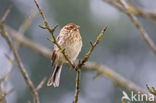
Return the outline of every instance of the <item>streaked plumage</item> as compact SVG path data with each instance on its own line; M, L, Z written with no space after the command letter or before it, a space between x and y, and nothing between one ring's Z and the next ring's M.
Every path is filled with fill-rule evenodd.
M82 41L81 36L79 30L79 26L75 24L71 24L73 23L65 25L61 30L60 33L57 38L57 43L63 48L64 48L67 55L71 62L74 62L79 54L81 50L82 46ZM52 74L48 81L47 86L49 86L53 85L54 87L58 87L60 83L60 80L61 70L64 63L68 63L67 62L63 55L60 51L58 47L55 44L54 47L52 51L51 58L52 65L54 69Z

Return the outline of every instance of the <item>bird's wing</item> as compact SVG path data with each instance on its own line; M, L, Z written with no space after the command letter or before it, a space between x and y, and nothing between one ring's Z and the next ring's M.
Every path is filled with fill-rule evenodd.
M57 56L56 51L57 50L53 49L51 55L51 59L52 67L54 64Z
M51 56L51 60L52 66L53 66L57 57L57 53L59 49L55 44L54 47L52 50ZM64 40L64 37L59 35L60 36L57 36L56 40L59 45L61 46L64 42L63 38Z

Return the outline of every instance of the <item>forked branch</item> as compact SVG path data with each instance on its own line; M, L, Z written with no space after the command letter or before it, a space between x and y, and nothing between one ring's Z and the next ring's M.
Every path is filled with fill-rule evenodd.
M13 43L13 42L10 37L8 33L5 29L4 24L4 22L9 13L10 9L8 9L5 13L1 20L0 21L0 32L3 38L5 39L9 46L12 50L13 54L18 66L21 73L25 81L31 92L33 96L34 100L35 103L40 103L39 96L37 91L27 72L26 71L26 70L18 53Z
M87 53L85 55L82 60L79 61L77 65L72 64L72 63L66 54L65 49L60 46L57 42L57 40L54 35L54 32L57 26L57 25L53 28L50 26L46 18L44 13L40 7L37 1L38 0L34 0L35 3L40 14L42 18L42 20L44 24L43 26L40 26L41 28L46 29L48 30L52 37L52 41L50 38L49 41L50 41L56 45L60 50L70 66L73 68L75 68L76 72L77 72L76 75L76 83L75 94L74 103L78 103L78 101L80 90L80 75L81 69L82 67L89 58L94 49L102 38L104 34L105 30L106 32L107 27L103 29L101 33L97 36L95 43L90 42L91 46L91 47Z

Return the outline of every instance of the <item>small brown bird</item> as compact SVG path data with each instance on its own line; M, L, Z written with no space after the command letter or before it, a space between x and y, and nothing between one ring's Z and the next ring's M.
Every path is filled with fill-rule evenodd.
M82 41L79 29L81 27L79 26L71 23L66 25L61 29L60 33L56 39L58 44L62 47L60 48L64 48L67 56L69 60L70 60L73 64L79 54L81 50L82 46ZM64 63L68 63L67 62L63 55L59 49L55 44L54 47L52 51L51 59L52 65L54 69L53 73L52 74L47 83L47 86L49 86L53 85L54 87L58 87L60 82L60 80L61 70Z

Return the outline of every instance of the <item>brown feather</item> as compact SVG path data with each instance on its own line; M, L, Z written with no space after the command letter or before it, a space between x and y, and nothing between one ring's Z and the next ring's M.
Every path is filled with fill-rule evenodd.
M82 41L79 29L79 26L75 24L71 24L73 23L69 24L68 24L64 26L61 30L59 35L57 36L56 40L60 47L65 49L65 52L69 60L74 63L74 62L79 54L81 50L82 46ZM58 45L54 45L54 47L51 53L51 61L53 72L51 76L48 81L47 85L49 86L53 85L54 87L58 87L59 85L60 78L61 72L62 67L64 63L68 63L67 62L60 50L57 46Z
M55 50L52 51L51 59L52 67L54 65L57 55Z

